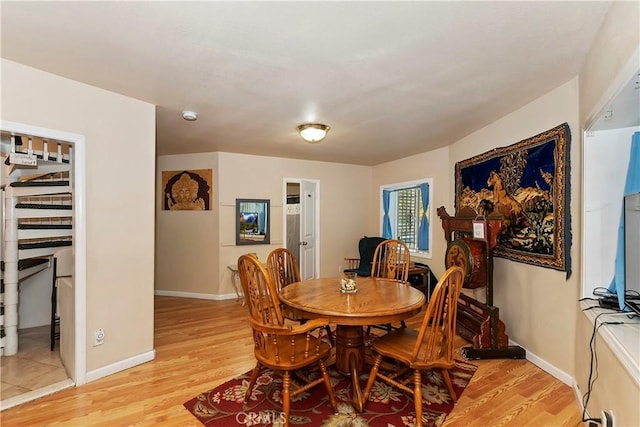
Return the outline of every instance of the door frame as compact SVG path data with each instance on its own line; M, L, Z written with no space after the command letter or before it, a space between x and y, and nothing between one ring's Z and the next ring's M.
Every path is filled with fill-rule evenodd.
M65 141L73 144L73 172L74 176L73 201L73 241L75 249L74 292L74 313L75 321L74 330L75 335L74 352L74 371L70 373L76 386L86 384L86 215L86 145L84 135L66 132L3 120L0 124L2 131L31 135L48 139Z
M282 217L283 231L282 240L286 246L287 236L286 206L287 202L287 183L295 183L300 184L305 181L314 183L316 187L315 214L315 246L316 250L315 255L315 266L314 270L316 279L320 277L320 181L316 179L285 177L283 179L283 188L282 201L283 199Z

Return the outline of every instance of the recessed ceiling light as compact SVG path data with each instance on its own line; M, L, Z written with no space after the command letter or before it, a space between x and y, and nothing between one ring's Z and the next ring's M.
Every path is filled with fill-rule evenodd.
M182 112L182 118L188 121L193 121L197 120L197 113L193 111L190 111L186 110Z

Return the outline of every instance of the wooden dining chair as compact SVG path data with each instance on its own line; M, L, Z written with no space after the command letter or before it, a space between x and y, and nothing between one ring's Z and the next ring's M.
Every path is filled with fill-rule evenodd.
M298 265L294 254L289 250L285 248L277 248L270 252L267 258L267 268L275 283L279 292L284 287L292 283L300 281L300 274Z
M410 262L410 253L409 249L402 241L394 239L388 239L381 242L376 248L372 264L372 276L398 280L406 282L408 279L408 274Z
M378 244L375 250L372 265L372 271L371 276L402 281L408 284L408 274L410 262L410 252L408 247L402 241L394 239L386 239ZM371 325L367 327L367 335L370 335L371 329L376 328L390 331L394 328L389 324L383 325ZM401 327L406 328L405 322L401 320Z
M252 374L245 396L245 401L249 400L262 367L281 372L283 377L282 394L284 425L288 427L291 397L305 392L311 387L324 383L327 390L329 402L335 412L337 408L337 404L324 361L330 355L331 347L324 337L325 327L329 322L325 319L314 319L299 325L285 325L277 293L277 287L261 262L253 255L242 255L238 260L238 270L249 313L249 321L253 331L254 352L257 362ZM317 363L321 373L320 377L292 390L291 373Z
M463 270L459 267L453 266L446 271L436 286L426 309L425 315L419 331L407 328L395 330L373 341L372 347L375 358L363 396L362 407L364 407L377 378L414 396L417 427L422 425L422 390L421 379L422 371L440 369L453 403L457 401L448 372L455 364L453 356L456 331L456 318L458 298L463 284ZM404 369L388 374L379 371L384 356L403 364ZM409 375L403 382L400 378L409 370L413 370L413 376ZM413 389L406 385L413 379Z
M289 250L285 248L277 248L270 252L267 258L267 270L277 287L278 293L289 284L300 281L300 274L298 265L294 254ZM299 321L303 324L307 319L303 319L291 312L281 308L285 317L292 320ZM334 346L334 340L332 331L330 325L326 325L326 329L328 338L331 345Z

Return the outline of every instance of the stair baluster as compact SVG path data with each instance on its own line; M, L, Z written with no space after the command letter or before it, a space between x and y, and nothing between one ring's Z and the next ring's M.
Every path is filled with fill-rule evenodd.
M72 155L71 146L65 143L42 140L42 152L33 137L28 137L27 148L22 142L22 137L12 135L9 155L14 152L33 154L38 157L38 169L23 168L17 165L3 163L3 175L4 231L1 236L3 241L0 304L0 354L9 356L18 353L18 289L20 280L30 276L48 267L53 254L59 247L72 245L73 232L72 188L70 168ZM54 143L57 153L50 152ZM60 179L61 175L69 178ZM66 151L68 159L63 156Z

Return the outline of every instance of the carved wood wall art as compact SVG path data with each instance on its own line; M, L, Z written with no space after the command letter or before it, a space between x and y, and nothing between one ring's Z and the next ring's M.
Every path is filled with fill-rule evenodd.
M162 210L211 210L213 193L212 169L203 169L199 170L162 171L162 187L163 191Z

